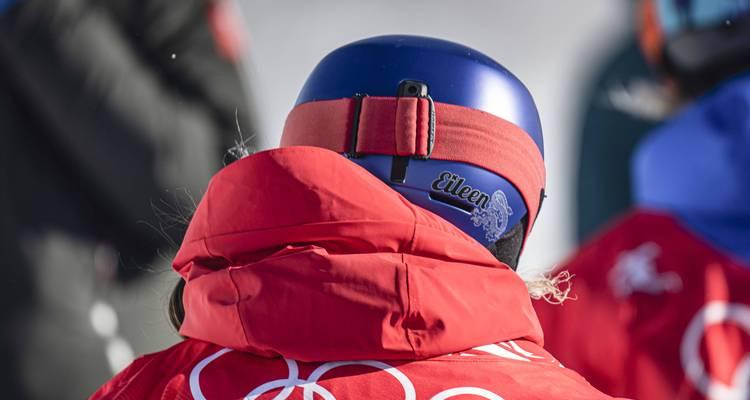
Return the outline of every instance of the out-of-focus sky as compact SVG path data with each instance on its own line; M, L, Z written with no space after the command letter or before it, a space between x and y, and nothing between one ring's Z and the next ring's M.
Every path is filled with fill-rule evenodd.
M574 238L572 191L576 160L578 107L586 80L606 54L631 28L628 2L620 0L474 0L462 1L436 0L402 0L356 1L352 0L290 1L236 0L249 30L249 79L260 122L259 126L263 149L277 147L286 115L294 104L297 94L308 74L322 57L335 48L361 38L383 34L415 34L438 37L467 45L485 53L505 66L523 81L533 94L540 112L544 132L549 196L522 258L522 268L548 268L561 261L572 249Z

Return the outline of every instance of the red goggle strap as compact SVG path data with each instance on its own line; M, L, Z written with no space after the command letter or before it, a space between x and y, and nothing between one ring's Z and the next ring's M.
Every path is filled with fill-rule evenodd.
M478 166L505 178L518 189L525 201L529 215L528 231L533 225L541 203L545 184L545 169L542 155L535 143L527 133L517 126L503 119L488 113L470 108L432 101L428 98L402 97L356 97L350 98L310 102L296 106L287 117L281 141L281 147L305 145L326 148L339 153L398 155L460 162Z

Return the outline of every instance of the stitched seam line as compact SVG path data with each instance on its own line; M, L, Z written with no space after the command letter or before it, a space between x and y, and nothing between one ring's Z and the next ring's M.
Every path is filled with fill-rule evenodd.
M371 221L363 219L364 220L352 220L342 221L338 220L322 221L302 224L294 223L287 225L270 226L268 227L252 229L245 229L241 230L210 235L204 235L189 241L184 241L185 244L191 244L203 240L226 237L236 235L261 232L284 229L286 228L307 227L319 225L336 224L346 224L365 223ZM402 221L390 220L385 219L383 220L378 220L377 223L387 223L397 225L406 224Z
M241 313L239 308L240 298L240 292L238 286L234 280L231 269L227 270L229 276L230 282L231 282L236 294L235 310L238 316L239 321L243 336L245 340L245 345L249 346L250 342L248 338L247 333L245 327L246 326L242 317L242 313Z
M416 355L416 350L414 346L411 331L407 326L407 323L410 317L412 310L412 304L411 289L409 277L409 269L408 265L405 261L405 256L402 252L401 256L401 260L405 270L407 306L404 321L404 327L406 339L412 351L412 353Z
M405 271L407 303L407 307L404 322L404 327L407 341L412 350L413 354L417 354L413 341L411 330L406 325L412 311L412 303L411 288L409 272L409 267L405 260L405 252L401 251L401 261ZM418 225L417 220L418 218L415 206L409 207L412 212L414 220L412 235L409 241L409 252L413 254L414 248L414 242L416 237L417 225Z

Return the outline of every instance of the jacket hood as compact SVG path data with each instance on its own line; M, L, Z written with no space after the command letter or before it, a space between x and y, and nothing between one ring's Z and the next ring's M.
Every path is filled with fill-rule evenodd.
M314 147L291 147L258 153L223 168L212 180L193 217L172 267L187 281L183 297L185 317L180 334L263 356L282 356L303 361L367 359L420 359L507 340L526 339L541 344L542 333L523 281L506 266L500 263L480 244L443 219L412 204L368 172L335 152Z

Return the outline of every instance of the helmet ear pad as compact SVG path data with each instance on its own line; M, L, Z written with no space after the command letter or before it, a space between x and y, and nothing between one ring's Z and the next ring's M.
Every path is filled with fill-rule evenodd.
M493 243L487 245L488 250L500 261L508 265L512 270L516 271L524 241L526 229L528 221L528 216L524 216L521 222L517 224L508 231L499 239Z

